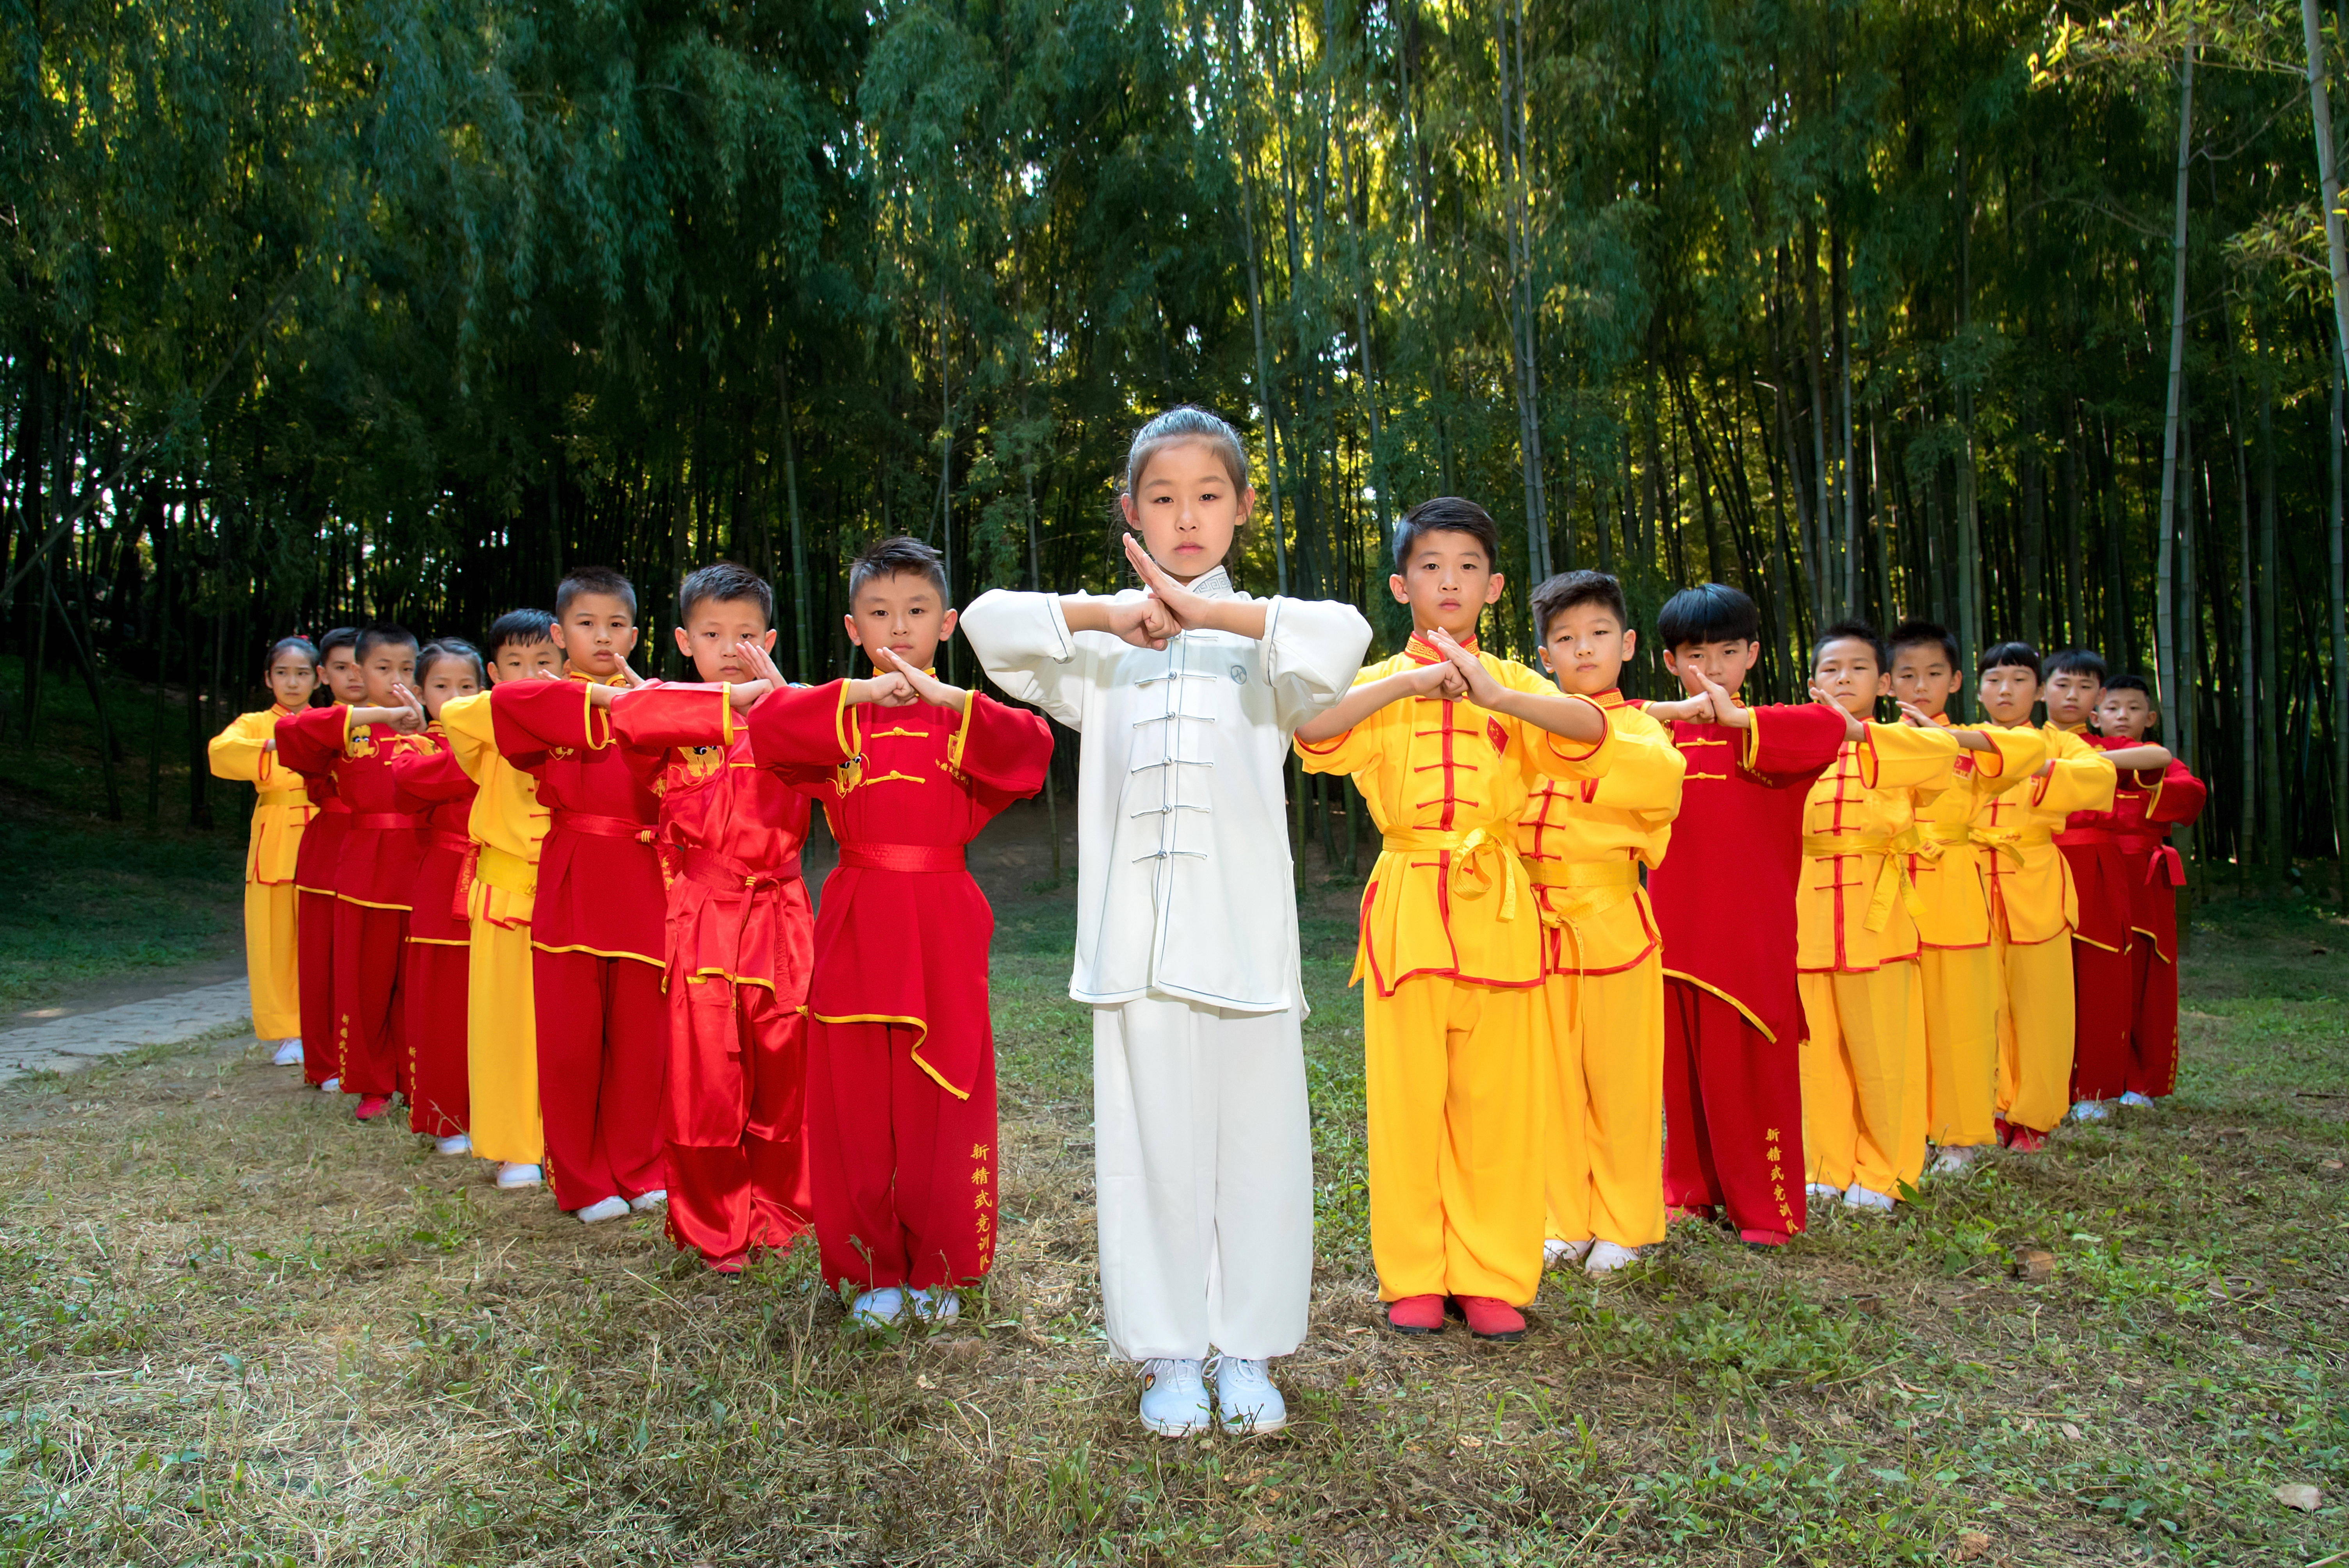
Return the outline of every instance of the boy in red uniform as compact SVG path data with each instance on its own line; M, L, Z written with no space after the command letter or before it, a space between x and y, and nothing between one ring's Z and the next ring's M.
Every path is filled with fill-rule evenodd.
M376 624L359 632L355 647L367 704L311 708L281 722L276 736L281 761L304 777L329 776L350 814L340 848L333 936L334 1044L341 1092L360 1096L355 1116L364 1122L383 1114L406 1078L398 1007L400 971L415 876L423 848L418 818L400 808L389 763L419 727L419 717L400 700L400 690L413 680L417 645L412 635L396 624Z
M2072 934L2075 1034L2071 1087L2072 1118L2077 1121L2100 1119L2107 1114L2103 1101L2119 1097L2127 1088L2133 985L2132 901L2119 847L2104 812L2074 812L2054 841L2068 864L2077 891L2078 918ZM2127 744L2090 731L2087 724L2101 696L2107 668L2100 655L2088 648L2057 650L2044 661L2042 696L2050 725L2108 753ZM2170 755L2158 748L2131 748L2132 758L2159 753L2155 768L2167 767Z
M1691 696L1648 706L1688 759L1671 856L1650 874L1649 892L1665 947L1665 1201L1707 1218L1723 1210L1746 1243L1778 1245L1805 1226L1800 1050L1806 1033L1796 978L1796 891L1806 797L1816 778L1836 760L1847 736L1847 715L1824 704L1742 707L1735 696L1760 655L1758 610L1748 596L1724 584L1706 583L1673 594L1657 617L1665 662Z
M333 989L333 936L341 848L350 818L350 806L336 797L331 775L323 773L304 779L315 813L305 830L296 858L297 918L297 970L301 1025L305 1044L303 1060L305 1083L329 1094L339 1092L337 1054L333 1045L336 1013ZM366 699L355 652L357 631L346 627L331 630L317 641L319 696L325 702L356 705Z
M2132 999L2128 1060L2121 1102L2143 1107L2174 1090L2178 1052L2176 890L2185 884L2183 862L2168 841L2170 828L2193 823L2208 799L2206 786L2174 758L2165 769L2133 771L2120 776L2110 817L2131 902ZM2106 681L2095 713L2098 727L2108 745L2136 746L2160 719L2146 682L2139 676L2123 674Z
M993 912L965 868L965 846L1005 807L1041 788L1053 743L1042 717L938 682L929 672L938 645L955 628L939 555L919 541L895 537L868 547L850 567L848 636L875 662L874 677L771 692L749 711L751 741L760 764L821 780L810 786L842 848L839 866L828 881L815 934L806 1116L817 1231L825 1280L858 1284L852 1326L894 1323L909 1308L923 1320L947 1322L958 1315L957 1286L985 1274L992 1261L998 1214L996 1085L987 975ZM781 678L756 644L744 645L771 681Z
M594 706L587 686L638 684L625 662L637 641L636 591L624 576L602 567L573 570L558 585L552 637L564 656L565 677L497 683L488 694L498 751L537 779L537 802L553 812L539 860L532 931L539 1085L546 1154L559 1206L590 1224L658 1207L667 1200L660 1128L668 1017L663 995L665 889L655 849L657 801L613 740L607 716Z
M423 648L418 655L415 687L399 692L419 718L429 720L423 735L389 763L400 806L424 822L424 851L416 874L401 983L411 1132L435 1138L438 1153L455 1156L471 1152L467 1019L470 925L460 885L471 846L467 826L477 788L457 761L439 721L444 704L479 692L487 680L481 655L469 643L445 638Z
M771 589L751 571L728 562L693 572L678 588L678 643L707 686L654 685L630 691L591 687L597 701L609 701L612 732L660 800L660 842L667 875L668 1064L662 1130L668 1165L668 1236L724 1274L739 1275L750 1248L785 1249L811 1224L812 1211L804 1124L807 995L813 953L813 920L799 861L809 823L809 798L781 773L757 766L749 734L735 712L770 689L740 646L772 647Z

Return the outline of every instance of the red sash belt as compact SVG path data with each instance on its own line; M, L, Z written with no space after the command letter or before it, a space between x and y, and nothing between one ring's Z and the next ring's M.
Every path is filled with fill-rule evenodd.
M964 845L918 845L854 842L841 845L840 866L913 873L953 873L967 870Z
M429 842L431 847L463 854L470 852L473 843L468 834L436 829L430 834Z
M737 894L770 890L802 876L800 854L796 849L775 868L758 872L731 858L711 851L689 850L685 855L681 875L714 892Z
M626 839L649 843L655 831L653 825L612 816L559 810L552 817L551 830L567 828L585 835L614 839Z
M413 814L377 812L353 812L350 826L356 829L378 830L413 830L420 826L419 818Z
M2118 841L2112 831L2101 829L2074 829L2055 832L2052 841L2060 847L2088 847L2115 844Z
M2187 885L2182 857L2166 837L2148 834L2123 834L2116 837L2124 854L2143 854L2148 859L2145 879L2150 883L2178 889Z

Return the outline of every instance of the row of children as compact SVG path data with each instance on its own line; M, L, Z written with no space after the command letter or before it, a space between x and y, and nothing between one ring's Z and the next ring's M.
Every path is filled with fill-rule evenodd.
M1373 1257L1392 1327L1516 1339L1547 1262L1608 1273L1663 1235L1668 1204L1771 1244L1803 1228L1801 1188L1884 1209L1938 1143L1944 1170L1996 1139L2031 1148L2061 1114L2071 1050L2073 932L2090 933L2069 852L2112 851L2095 886L2118 897L2189 789L2136 772L2137 816L2070 829L2068 810L2114 810L2117 771L2167 765L2158 747L2098 758L2059 720L2033 730L2036 655L2010 645L1984 662L1988 727L1951 726L1956 652L1935 628L1902 627L1890 658L1862 626L1820 638L1812 705L1746 708L1736 696L1761 645L1752 602L1719 584L1676 594L1657 627L1685 699L1640 706L1618 691L1637 639L1611 578L1568 573L1534 594L1547 676L1476 647L1476 624L1503 592L1493 521L1469 501L1424 502L1398 527L1392 589L1415 624L1404 652L1363 669L1370 627L1350 605L1237 593L1224 566L1254 504L1238 436L1213 415L1181 407L1143 428L1122 476L1127 556L1143 586L1109 597L989 592L960 625L997 686L1082 732L1074 997L1092 1012L1101 1287L1112 1349L1145 1368L1142 1418L1155 1432L1278 1429L1287 1416L1265 1364L1302 1342L1311 1283L1313 1189L1284 773L1292 746L1309 769L1354 776L1384 840L1361 912ZM302 710L295 684L223 738L233 771L263 789L247 905L259 932L292 931L294 899L325 901L299 933L303 982L332 995L334 1071L370 1116L403 1089L419 1131L470 1120L473 1150L534 1178L537 1147L488 1136L490 1118L543 1122L559 1202L591 1221L668 1199L670 1235L723 1271L814 1224L825 1279L858 1286L854 1322L947 1318L992 1259L999 1214L986 906L962 851L991 815L1040 785L1051 741L1036 715L940 683L929 666L957 622L933 552L893 539L851 568L848 631L876 673L818 688L787 687L772 665L766 584L723 563L686 580L677 634L703 684L641 683L629 671L634 596L609 573L567 577L535 665L493 631L488 692L399 672L403 636L371 633L338 707ZM408 900L411 985L446 995L414 950L471 940L471 1006L461 1046L436 1045L446 1003L396 1013L380 954L402 915L357 835L411 833L453 862ZM811 798L823 805L842 855L812 929L797 858ZM255 1026L291 1019L262 981L287 943L255 939ZM468 1108L445 1118L440 1063L465 1064ZM343 861L310 852L340 802ZM1898 687L1904 722L1874 723L1878 697ZM2168 1071L2148 1047L2141 1087L2166 1091ZM293 853L307 793L325 807ZM2137 975L2157 997L2169 954Z

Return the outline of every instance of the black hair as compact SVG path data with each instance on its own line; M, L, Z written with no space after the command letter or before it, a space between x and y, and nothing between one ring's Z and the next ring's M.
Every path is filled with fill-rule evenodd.
M273 666L281 654L290 650L296 650L305 655L315 670L320 660L318 650L306 637L296 634L279 639L272 645L264 660L264 670Z
M1817 634L1813 642L1811 661L1815 669L1824 649L1828 644L1840 641L1860 641L1869 646L1880 675L1889 668L1884 643L1871 624L1856 618L1846 618L1831 624Z
M1244 490L1249 486L1246 448L1237 431L1226 419L1195 405L1181 405L1154 416L1137 432L1130 445L1124 478L1124 493L1131 495L1153 456L1166 447L1194 441L1207 445L1216 455L1237 490Z
M477 684L484 686L488 684L486 669L481 654L471 644L457 638L441 638L419 649L415 670L415 678L420 686L432 666L444 660L457 659L468 662L471 665Z
M508 645L549 642L555 617L548 612L532 608L523 608L508 612L493 621L488 630L485 646L487 655L492 659Z
M1999 667L2024 667L2032 672L2035 680L2042 676L2042 659L2036 649L2021 641L2011 641L1994 645L1984 651L1978 661L1977 674Z
M1663 605L1657 617L1656 634L1664 649L1675 651L1690 645L1759 641L1760 615L1754 602L1741 591L1723 583L1706 583L1676 592Z
M2106 677L2106 665L2101 655L2090 649L2075 646L2060 650L2046 656L2044 665L2044 678L2051 680L2056 676L2067 674L2093 676L2101 685Z
M413 634L395 623L377 622L368 624L357 634L353 656L363 664L375 649L387 645L405 645L414 648L419 641Z
M559 622L574 600L583 595L594 594L612 597L621 601L632 624L637 612L636 590L626 577L613 570L599 566L584 566L574 569L562 579L556 590L554 616Z
M351 627L339 627L328 631L316 640L316 646L319 662L323 664L335 652L341 649L356 649L360 632Z
M2152 702L2152 693L2148 683L2144 677L2134 674L2126 673L2110 676L2102 683L2106 692L2118 691L2133 691L2144 694L2147 697L2148 707Z
M1485 509L1472 501L1454 497L1440 497L1425 500L1407 511L1396 524L1392 534L1392 560L1397 573L1404 570L1418 542L1432 531L1452 531L1468 534L1476 541L1486 555L1488 569L1499 569L1499 538L1496 525Z
M1960 665L1960 649L1955 638L1944 626L1925 620L1912 618L1902 621L1896 626L1887 643L1890 654L1896 656L1904 649L1914 646L1937 645L1951 669L1956 670Z
M773 620L773 593L769 584L750 570L735 562L720 561L700 568L686 576L678 592L678 623L688 620L697 606L705 601L753 603L758 606L762 622L771 626Z
M1531 596L1531 610L1537 637L1546 644L1553 620L1566 611L1586 603L1598 603L1611 612L1621 627L1629 629L1630 620L1626 602L1619 580L1608 573L1588 570L1577 570L1552 575L1536 587Z
M947 592L943 559L937 551L918 540L901 535L884 538L865 547L851 562L846 593L852 607L860 590L873 581L901 574L910 574L926 578L937 592L943 603Z

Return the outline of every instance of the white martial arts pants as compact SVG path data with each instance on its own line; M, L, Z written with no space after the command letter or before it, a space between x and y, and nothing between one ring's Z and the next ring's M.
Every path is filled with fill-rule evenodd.
M1108 1338L1114 1353L1128 1359L1204 1358L1213 1349L1243 1359L1291 1354L1306 1334L1312 1272L1313 1171L1299 1007L1269 1015L1242 1015L1150 996L1093 1010L1096 1184L1101 1274Z

